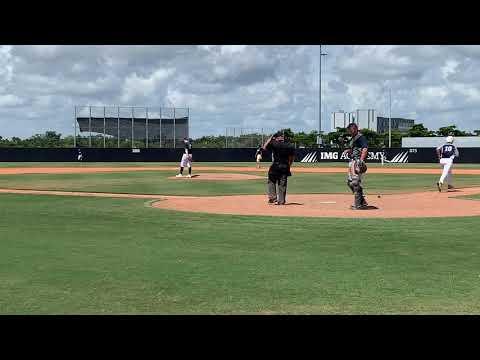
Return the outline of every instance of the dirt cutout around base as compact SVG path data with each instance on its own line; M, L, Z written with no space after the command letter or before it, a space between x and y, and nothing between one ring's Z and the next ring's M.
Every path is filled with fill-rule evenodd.
M181 177L172 176L167 179L180 180L193 180L198 181L196 180L217 181L231 181L254 180L264 180L266 177L255 175L236 173L201 173L197 174L192 174L192 177L190 179L188 176L184 175Z
M435 191L404 194L383 195L378 198L376 194L368 197L369 209L365 210L350 210L353 200L353 194L287 194L287 204L282 206L268 204L266 196L260 195L246 195L199 197L175 197L165 196L163 200L154 202L152 206L157 208L180 211L219 214L267 216L302 217L368 218L403 218L480 216L480 201L457 198L459 196L476 194L480 193L480 187L461 189L454 192L444 192L440 193Z

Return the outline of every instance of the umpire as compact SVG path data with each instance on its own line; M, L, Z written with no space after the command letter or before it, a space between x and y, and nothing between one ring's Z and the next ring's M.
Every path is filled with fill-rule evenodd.
M295 150L292 144L288 143L288 139L279 131L267 140L263 147L264 150L272 151L273 162L269 169L268 176L268 204L285 205L287 188L287 181L289 176L291 176L290 168L295 158Z

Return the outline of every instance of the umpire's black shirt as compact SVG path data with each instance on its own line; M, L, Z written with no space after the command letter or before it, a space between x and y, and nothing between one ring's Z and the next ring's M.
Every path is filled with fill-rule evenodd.
M295 156L295 150L292 144L286 142L272 141L267 145L266 150L271 151L273 155L273 162L269 170L269 175L282 175L287 174L287 176L291 176L289 161L289 156Z

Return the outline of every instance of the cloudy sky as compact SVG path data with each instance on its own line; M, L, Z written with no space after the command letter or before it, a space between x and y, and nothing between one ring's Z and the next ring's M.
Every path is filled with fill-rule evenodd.
M138 105L189 107L191 116L191 135L195 137L203 135L224 133L226 127L260 128L285 127L308 131L318 129L319 46L246 46L234 45L214 46L202 45L198 46L0 46L0 137L26 136L54 129L63 134L73 134L73 108L74 104L91 105ZM330 131L330 113L335 110L353 111L358 108L375 108L380 114L388 114L388 89L392 88L392 116L412 118L432 129L452 124L468 130L480 129L480 46L347 46L327 45L322 68L323 130Z

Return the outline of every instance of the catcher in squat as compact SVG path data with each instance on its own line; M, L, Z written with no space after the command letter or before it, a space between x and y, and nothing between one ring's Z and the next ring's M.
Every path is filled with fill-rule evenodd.
M348 147L344 152L349 154L350 158L348 169L347 184L354 195L354 203L351 207L352 210L359 210L366 209L368 205L364 197L363 190L361 184L363 176L367 172L367 167L365 161L368 154L368 143L366 137L359 132L357 124L353 123L348 125L347 130L352 137Z

